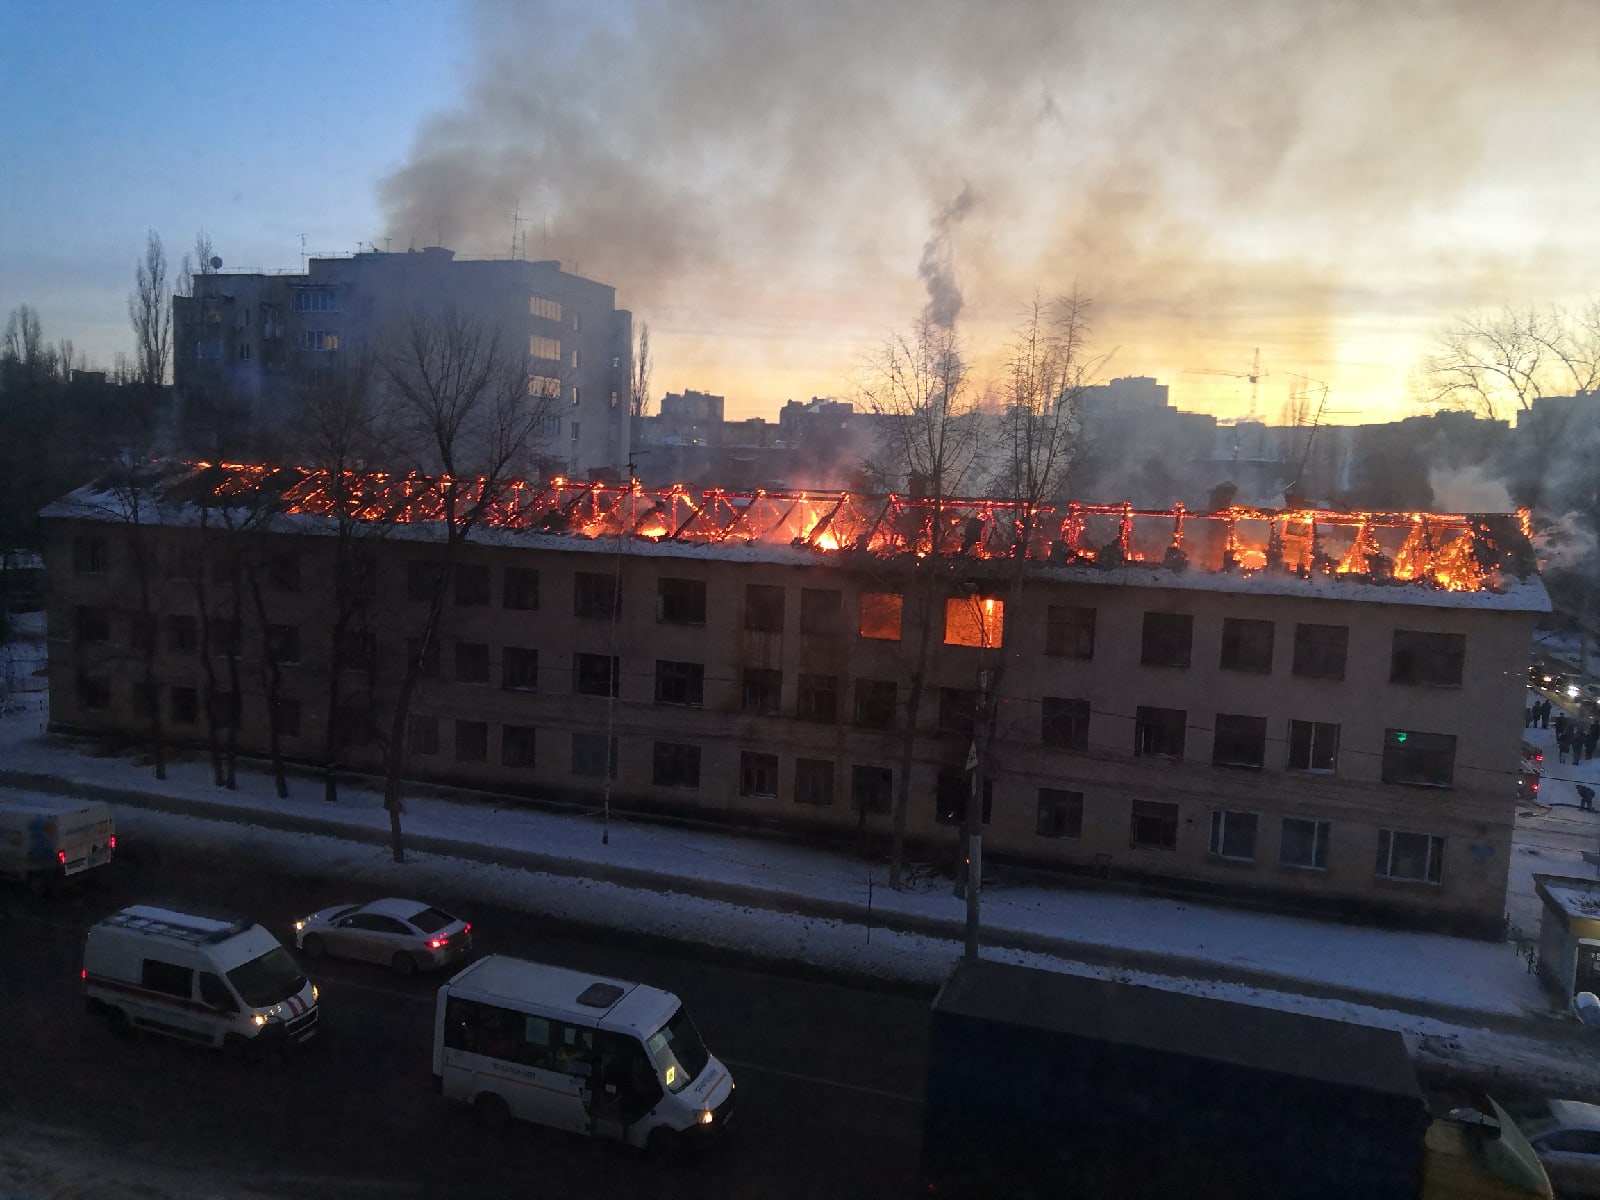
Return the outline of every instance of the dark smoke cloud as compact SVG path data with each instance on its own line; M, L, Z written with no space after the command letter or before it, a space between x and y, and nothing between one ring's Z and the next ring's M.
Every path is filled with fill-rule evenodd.
M1519 296L1571 271L1547 233L1512 246L1442 237L1463 195L1484 180L1572 196L1572 181L1600 174L1591 126L1600 115L1591 50L1600 43L1600 5L1569 0L1409 0L1185 0L957 3L952 0L713 0L485 3L474 9L477 61L464 101L419 129L409 160L381 185L389 235L398 246L442 242L465 254L506 255L515 211L525 217L526 253L618 285L621 301L650 319L664 386L734 391L731 379L670 377L675 352L749 368L806 366L825 390L835 367L919 310L961 321L970 343L1002 338L1029 296L1078 286L1095 299L1098 334L1122 347L1116 370L1244 359L1249 350L1319 378L1352 303L1376 295L1380 326Z

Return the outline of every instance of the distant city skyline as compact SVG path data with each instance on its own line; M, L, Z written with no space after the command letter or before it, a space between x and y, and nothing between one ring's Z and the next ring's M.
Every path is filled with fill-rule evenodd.
M651 327L654 396L692 389L727 396L729 418L772 415L787 399L853 398L853 382L884 338L927 312L955 313L980 384L1000 374L1005 341L1031 299L1077 288L1094 301L1096 379L1147 374L1169 385L1175 406L1234 419L1246 415L1258 349L1257 415L1275 421L1299 376L1328 384L1332 422L1382 421L1412 414L1411 377L1441 330L1466 313L1588 302L1600 243L1589 200L1600 172L1600 91L1592 80L1600 7L1563 0L1532 0L1509 31L1496 3L1284 6L1261 0L1162 0L1132 14L1106 1L1056 7L911 3L723 6L704 0L657 7L618 0L589 5L354 0L245 10L194 3L12 0L12 35L0 51L0 314L31 303L51 343L66 338L97 367L133 346L125 306L147 229L162 234L172 275L203 229L227 268L295 272L306 255L443 244L466 256L549 258L617 289L617 302Z

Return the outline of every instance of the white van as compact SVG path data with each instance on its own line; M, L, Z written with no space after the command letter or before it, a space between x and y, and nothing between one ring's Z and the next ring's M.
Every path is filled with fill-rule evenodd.
M17 880L42 881L74 876L111 862L115 847L115 825L110 807L103 802L48 796L0 796L0 874Z
M448 1099L470 1104L491 1124L511 1117L645 1148L716 1137L732 1115L734 1085L726 1068L709 1053L677 997L660 989L493 954L465 968L438 990L433 1055L434 1086Z
M115 1032L126 1033L140 1028L215 1047L270 1048L300 1044L317 1035L319 1018L318 993L285 948L266 930L252 921L229 922L147 906L131 906L91 926L86 943L83 974L87 1010L107 1018Z

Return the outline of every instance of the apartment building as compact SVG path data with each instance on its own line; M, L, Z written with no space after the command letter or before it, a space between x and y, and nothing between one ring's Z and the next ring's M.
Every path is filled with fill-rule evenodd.
M975 758L981 765L986 862L1238 897L1311 911L1491 934L1500 930L1511 847L1526 669L1534 621L1549 606L1515 519L1251 512L1211 515L1078 509L1048 515L1027 559L1004 552L1005 506L983 501L933 510L896 497L729 496L622 488L546 489L455 555L417 521L366 542L374 558L370 606L350 636L342 713L327 711L335 537L290 485L278 520L230 544L216 519L201 527L191 500L166 504L159 528L122 522L109 495L85 489L46 509L52 728L139 738L154 702L172 740L201 744L209 719L236 725L240 747L260 753L273 723L289 757L318 763L331 720L347 767L378 770L377 738L408 661L422 676L406 729L409 775L546 800L596 801L609 773L613 806L843 842L885 843L902 774L908 783L907 834L917 856L952 863ZM223 581L242 568L261 584L266 617L235 624ZM150 612L133 610L136 535L150 568ZM438 640L418 640L440 576L449 586ZM157 695L145 688L140 646L156 642ZM269 659L283 680L273 704L263 689Z
M258 436L283 431L301 394L381 347L415 311L470 315L510 346L526 347L531 394L559 398L548 416L540 447L552 471L587 479L591 473L622 477L629 451L629 382L632 369L632 314L615 306L615 288L563 271L556 261L457 259L449 249L431 247L402 253L365 252L346 257L310 258L304 273L217 272L193 276L193 296L174 296L174 381L180 412L192 414L208 406L229 410L243 431Z

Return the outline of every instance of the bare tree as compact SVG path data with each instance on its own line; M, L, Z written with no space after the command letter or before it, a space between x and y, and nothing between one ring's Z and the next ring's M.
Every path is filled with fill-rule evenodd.
M166 259L161 239L157 233L149 231L144 256L136 266L136 285L128 300L129 314L134 329L136 346L135 370L138 381L148 389L158 388L165 383L171 356L171 311Z
M635 419L647 416L649 411L652 368L650 349L649 327L647 322L642 323L638 337L630 393L630 416Z
M43 341L42 326L37 310L26 303L13 309L8 316L4 334L4 343L0 355L8 365L21 371L27 379L37 379L45 372L48 349Z
M385 752L385 806L390 815L394 861L404 861L401 817L409 712L425 664L438 647L446 604L465 545L530 465L532 451L556 399L541 389L531 389L527 360L521 348L475 319L449 312L416 312L405 322L385 352L382 371L396 403L406 449L418 474L423 476L438 501L436 569L430 582L426 611L396 693Z
M383 404L383 395L376 385L376 363L364 356L355 365L301 394L295 426L302 435L297 450L307 464L323 473L334 530L331 606L327 609L329 658L326 726L323 753L324 800L334 803L338 798L338 780L348 721L344 714L356 710L345 687L348 668L369 666L370 656L360 649L371 641L371 606L379 549L405 501L402 496L385 497L377 514L370 510L374 498L361 485L367 471L393 454L392 410ZM367 685L358 695L365 725L370 723L374 704L369 671Z
M183 295L192 297L196 294L195 277L213 274L218 269L212 264L215 257L214 248L208 233L202 230L197 233L192 250L184 255L181 261L179 275Z
M895 334L885 341L858 391L863 406L877 421L877 445L866 465L868 475L887 491L909 490L917 527L902 531L914 550L878 567L889 577L884 581L904 596L905 626L910 632L904 667L907 683L892 815L889 884L898 889L902 884L906 824L919 721L925 690L931 641L949 585L950 562L939 552L942 506L972 478L978 461L979 425L960 341L954 329L924 316L910 336Z

